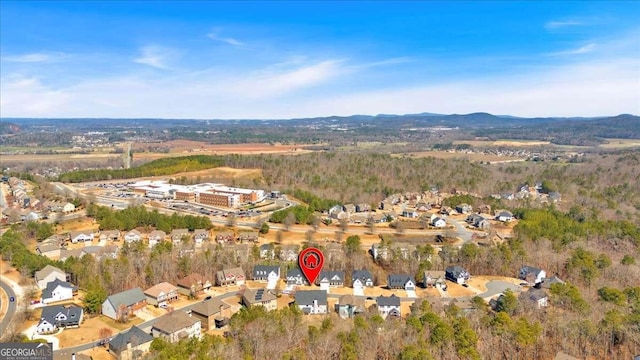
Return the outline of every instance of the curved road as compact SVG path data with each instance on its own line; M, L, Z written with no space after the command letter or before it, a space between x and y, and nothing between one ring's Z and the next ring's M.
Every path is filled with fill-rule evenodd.
M8 308L6 313L0 321L0 333L5 335L9 326L17 310L17 304L16 306L18 300L16 295L13 289L9 284L5 282L0 278L0 286L7 295L8 299L12 297L14 298L14 301L8 303Z

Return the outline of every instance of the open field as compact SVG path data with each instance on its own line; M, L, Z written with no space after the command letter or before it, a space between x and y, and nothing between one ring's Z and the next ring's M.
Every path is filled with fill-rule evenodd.
M501 146L515 146L513 147L522 146L533 146L550 145L550 141L525 140L505 139L493 141L485 140L462 140L453 142L454 145L467 144L476 147Z
M2 155L2 159L3 163L13 163L36 162L49 162L47 161L56 162L72 161L87 160L104 160L114 158L122 157L122 154L97 153L83 154L30 154L8 155Z
M132 144L132 148L136 157L141 158L152 157L150 158L173 156L182 156L186 153L212 155L241 154L299 154L311 152L311 150L305 150L303 145L264 144L260 143L234 144L209 144L204 142L185 140L173 140L168 142L156 143L144 143ZM170 149L168 153L141 152L147 149L151 149L161 147Z
M640 147L640 139L615 139L611 138L609 139L603 139L608 142L599 145L600 148L613 149L619 149L635 147Z
M430 157L444 159L465 159L471 161L487 161L491 162L502 161L523 161L526 159L522 157L499 156L491 154L471 153L471 154L460 152L431 151L420 151L422 152L417 152L394 154L391 156L398 157L412 157L417 158Z

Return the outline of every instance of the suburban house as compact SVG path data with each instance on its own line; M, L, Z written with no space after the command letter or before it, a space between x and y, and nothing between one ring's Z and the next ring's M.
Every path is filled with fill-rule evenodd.
M446 285L445 275L445 271L436 271L430 270L424 272L423 282L424 288L430 288L434 287L439 289L446 290L447 286Z
M242 305L248 308L254 306L262 306L269 311L277 309L277 297L267 289L246 289L242 296Z
M416 203L415 209L420 212L425 212L429 210L431 210L431 204L423 201Z
M201 321L202 330L207 331L222 327L227 324L231 315L229 309L231 306L217 298L212 298L212 299L201 302L193 306L191 310L191 316Z
M56 280L65 281L67 280L66 273L60 269L56 267L50 265L46 265L43 269L35 272L34 276L37 286L41 289L45 289L48 283Z
M408 218L417 218L419 215L416 209L414 208L406 208L402 210L402 216Z
M124 237L124 241L128 243L136 242L141 240L141 234L138 230L134 229L125 234Z
M271 282L276 281L280 279L280 267L276 265L273 266L269 265L256 265L253 269L253 274L252 278L256 281L267 282Z
M472 212L473 211L473 207L471 205L464 203L463 203L456 206L456 211L460 214L467 214Z
M469 224L479 229L489 229L491 225L488 220L483 217L483 216L476 214L472 214L467 217L465 221Z
M523 265L520 270L518 278L527 282L531 285L537 285L542 283L546 277L546 273L544 270L534 267L526 265Z
M217 272L216 274L217 286L240 285L244 285L246 277L242 268L236 267L237 268L225 269Z
M477 210L476 208L477 213L481 214L482 213L487 214L491 214L491 206L486 204L481 204L483 205L478 206Z
M379 296L376 301L377 308L381 316L385 319L389 317L396 318L401 318L401 305L400 298L393 294L389 297L383 296Z
M442 206L439 212L439 214L448 216L452 215L454 210L450 207L446 206Z
M264 244L259 247L260 253L260 258L263 259L267 260L271 260L275 258L275 253L274 246L271 244Z
M449 304L449 306L454 305L465 315L467 315L476 311L477 309L475 305L470 299L462 298L454 298Z
M109 341L109 352L119 360L130 360L142 358L142 355L149 351L149 350L153 337L136 326L132 326L127 332L121 332Z
M110 296L102 303L102 314L114 320L128 320L129 317L134 315L146 306L146 297L143 292L139 287L136 287Z
M197 273L193 273L181 279L177 283L178 291L183 294L187 296L194 296L207 290L212 286L211 282L203 276Z
M504 210L503 211L499 211L496 216L496 220L503 222L508 222L512 220L513 220L513 215L511 212Z
M297 261L299 250L298 252L299 247L296 245L286 246L286 245L281 247L281 251L279 252L278 256L281 261L293 262Z
M527 304L532 304L539 309L548 306L548 297L547 293L544 289L540 289L532 287L527 291L520 294L519 298L523 303Z
M464 284L470 279L470 275L468 271L466 271L463 267L459 266L450 266L445 269L445 275L446 279L459 284Z
M555 275L553 277L547 278L544 279L541 285L542 288L546 289L550 289L553 284L565 284L565 281L564 281Z
M300 286L305 285L309 285L308 281L299 268L293 268L287 272L286 279L287 285L296 285Z
M250 242L258 242L258 232L252 231L248 232L243 232L239 233L238 237L238 241L241 243Z
M89 241L89 242L93 241L95 234L93 230L83 230L81 231L74 231L70 232L70 238L72 243L84 242Z
M75 205L69 202L68 202L62 206L62 212L65 213L69 213L75 211L76 208Z
M203 242L209 241L210 238L209 231L205 229L196 229L194 232L194 237L193 235L195 245L197 246L201 246Z
M561 194L558 192L550 192L548 195L548 200L554 203L556 203L560 201L561 199Z
M355 204L356 212L366 212L371 211L371 205L366 203Z
M343 210L351 214L356 212L356 206L353 204L347 204L343 206Z
M40 320L36 328L37 334L46 334L54 332L61 328L74 327L78 327L82 321L83 317L83 308L76 305L72 304L67 306L58 305L43 307Z
M193 317L182 311L174 311L160 317L152 326L151 333L153 337L161 338L166 341L171 343L175 343L182 339L193 338L199 339L201 336L201 322L198 318Z
M331 287L344 287L344 271L332 271L324 270L320 272L320 273L316 281L320 286L322 290L327 290Z
M442 228L446 227L446 220L442 219L444 218L437 217L433 217L431 220L431 225L437 228Z
M117 230L104 230L100 232L99 239L101 241L107 241L105 240L114 241L118 241L120 237L120 232Z
M235 238L234 232L230 231L226 231L224 232L220 232L216 234L215 238L216 242L221 243L233 243Z
M56 279L46 284L48 285L43 289L41 299L42 299L42 303L46 304L54 302L69 300L73 299L74 292L77 292L77 287L76 287L70 283Z
M162 282L151 287L144 291L148 304L154 305L157 307L165 307L171 302L178 299L178 288L175 286L167 282Z
M323 290L307 290L303 291L297 291L295 295L295 305L305 314L326 314L328 311L327 306L327 292Z
M354 270L352 274L352 285L354 289L359 288L370 287L374 287L374 280L371 272L365 269L359 270Z
M55 258L59 258L61 253L61 246L57 243L42 243L36 247L36 251L41 255L52 259Z
M28 222L31 221L36 221L40 219L40 215L37 213L33 211L30 212L26 215L24 220Z
M413 276L405 274L388 274L388 289L402 289L410 291L415 291L416 287L416 283Z
M190 238L189 232L188 229L175 229L171 231L170 237L174 245L180 244L183 240L183 239Z
M150 248L151 248L157 244L157 243L165 241L166 237L166 233L164 231L160 230L154 230L149 234L148 239L148 244Z
M350 318L358 314L366 312L365 299L361 297L357 297L352 295L347 294L340 297L338 302L335 306L335 308L341 318L345 319Z

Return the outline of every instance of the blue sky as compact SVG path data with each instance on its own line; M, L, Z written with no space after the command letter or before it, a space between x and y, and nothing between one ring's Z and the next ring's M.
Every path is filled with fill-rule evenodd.
M185 2L117 1L101 2L0 1L0 117L256 118L260 119L359 114L436 112L441 113L487 112L522 116L596 116L626 113L640 114L640 2L589 1L403 2Z

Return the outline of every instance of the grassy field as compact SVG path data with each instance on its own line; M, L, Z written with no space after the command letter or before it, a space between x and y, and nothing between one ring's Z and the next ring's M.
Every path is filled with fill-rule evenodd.
M502 139L494 141L482 140L462 140L453 142L454 145L467 144L476 147L504 146L514 146L516 147L521 146L525 147L530 146L535 146L548 145L551 143L548 141L526 140Z
M603 139L607 142L598 146L601 148L614 149L621 148L625 148L640 147L640 139L617 139L609 138L607 139Z
M465 159L471 161L495 162L498 161L522 161L526 159L522 157L501 156L490 154L483 154L477 153L469 154L458 152L430 151L421 151L423 152L418 152L394 154L391 156L398 157L415 157L413 158L431 157L443 159Z

